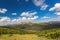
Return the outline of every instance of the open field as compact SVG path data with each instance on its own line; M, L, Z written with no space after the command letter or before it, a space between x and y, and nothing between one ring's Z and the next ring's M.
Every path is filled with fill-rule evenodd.
M38 31L36 30L20 30L8 28L0 28L0 40L60 40L60 28L51 29Z
M10 26L6 26L8 27L4 26L2 26L4 27L0 26L0 40L60 40L60 24L46 24L48 25L44 24L32 24L34 25L27 24L25 24L23 25Z
M0 40L39 40L38 36L31 34L22 35L16 34L11 35L13 36L5 35L0 36Z
M5 35L0 36L0 40L60 40L58 39L50 39L43 37L38 37L37 35L31 34L20 35L18 34L14 34L10 36L9 34Z

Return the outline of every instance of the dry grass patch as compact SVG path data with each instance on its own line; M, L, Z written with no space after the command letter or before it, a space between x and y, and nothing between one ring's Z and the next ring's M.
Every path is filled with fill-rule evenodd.
M37 35L31 34L20 35L18 34L14 34L10 36L11 35L8 34L0 36L0 40L49 40L49 39L42 37L38 37Z

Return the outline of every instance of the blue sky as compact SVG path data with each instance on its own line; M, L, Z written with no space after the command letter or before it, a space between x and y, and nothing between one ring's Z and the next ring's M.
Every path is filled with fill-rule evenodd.
M24 20L28 21L26 20L30 21L29 20L37 21L41 21L39 22L44 21L42 22L47 21L53 21L57 18L59 19L55 21L59 21L60 19L59 15L60 17L60 7L59 9L60 5L60 0L0 0L0 20L4 19L3 22L5 19L4 18L12 20L16 20L15 21L19 19ZM29 17L29 15L30 15L30 16Z

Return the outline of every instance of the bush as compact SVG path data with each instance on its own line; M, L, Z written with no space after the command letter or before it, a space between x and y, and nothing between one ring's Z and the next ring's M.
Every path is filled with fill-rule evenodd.
M56 39L56 38L60 37L60 34L58 33L53 34L47 35L48 38Z

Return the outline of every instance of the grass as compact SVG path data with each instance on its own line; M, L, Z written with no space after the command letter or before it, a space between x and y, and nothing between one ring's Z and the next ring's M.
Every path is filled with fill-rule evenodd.
M39 39L36 35L30 34L21 35L17 34L13 34L13 36L9 36L8 34L6 35L2 35L0 38L2 40L2 39L5 40L38 40Z
M39 30L23 30L19 29L9 28L0 27L0 40L59 40L60 38L60 28L49 29L45 30L37 31Z
M60 38L60 28L56 28L54 29L42 30L42 31L37 33L37 34L40 38L41 36L51 39L55 39Z
M49 39L44 37L39 37L37 35L34 34L25 34L25 35L13 34L13 36L9 36L9 34L4 35L0 36L0 40L53 40L53 39ZM54 40L56 40L54 39Z
M33 34L24 34L22 35L18 34L14 34L11 36L9 36L9 34L4 35L4 33L1 37L0 35L0 40L60 40L60 38L54 39L49 39L45 37L38 37L37 35Z

